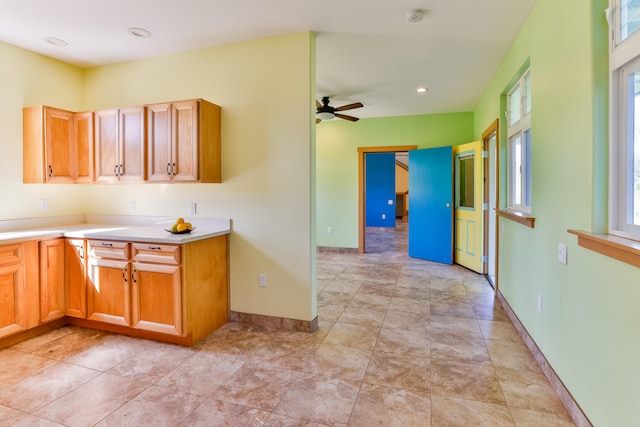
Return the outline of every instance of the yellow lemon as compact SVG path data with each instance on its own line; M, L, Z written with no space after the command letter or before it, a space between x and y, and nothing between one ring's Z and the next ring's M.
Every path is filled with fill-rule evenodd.
M184 224L187 228L188 230L192 230L192 224L189 222L185 222Z
M184 219L181 217L176 220L176 224L180 224L184 223Z
M186 224L182 223L179 223L176 228L178 232L182 232L186 230L187 230L187 228Z

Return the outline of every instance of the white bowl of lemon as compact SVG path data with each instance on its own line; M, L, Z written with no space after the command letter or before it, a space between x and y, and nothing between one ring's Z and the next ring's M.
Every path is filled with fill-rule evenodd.
M170 229L164 229L167 231L173 234L187 234L194 230L195 229L190 222L185 222L184 218L178 218L174 224L172 225Z

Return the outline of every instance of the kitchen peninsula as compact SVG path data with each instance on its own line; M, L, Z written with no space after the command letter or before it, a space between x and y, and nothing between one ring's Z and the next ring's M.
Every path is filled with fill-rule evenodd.
M0 281L4 282L0 296L0 348L67 324L93 328L184 345L194 344L227 322L229 314L228 240L230 219L191 219L195 227L191 233L173 234L168 231L174 218L93 215L68 218L7 221L0 224Z

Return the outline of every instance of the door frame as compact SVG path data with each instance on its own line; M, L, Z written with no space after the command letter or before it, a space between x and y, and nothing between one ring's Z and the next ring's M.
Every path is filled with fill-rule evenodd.
M366 207L365 192L365 156L367 153L402 152L418 149L416 145L407 145L405 146L391 146L369 147L358 147L357 151L358 153L358 253L362 255L365 251L365 236L366 228L365 211Z
M485 156L484 161L484 202L488 208L484 213L484 220L485 224L484 231L484 254L488 254L489 248L489 240L492 236L489 236L489 209L497 210L500 205L500 155L499 132L499 120L497 117L494 122L482 133L482 150L488 153L489 149L489 139L495 134L496 145L495 174L491 177L490 168L489 155ZM494 269L495 273L495 283L493 283L496 292L498 290L499 238L499 218L496 213L494 230L495 234L495 252L494 257L495 265ZM489 206L489 198L490 186L493 179L496 193L495 200L496 206ZM488 263L485 263L483 270L485 277L488 273Z

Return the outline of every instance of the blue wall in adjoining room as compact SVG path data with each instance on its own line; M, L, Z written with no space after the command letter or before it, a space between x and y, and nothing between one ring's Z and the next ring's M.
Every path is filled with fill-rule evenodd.
M395 227L395 153L366 153L365 170L366 226L373 227ZM390 199L393 204L388 204ZM384 214L385 218L381 218Z

